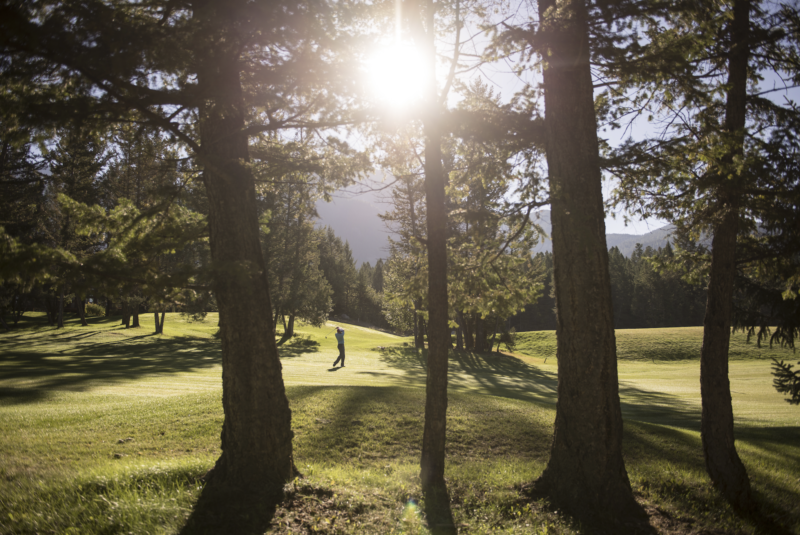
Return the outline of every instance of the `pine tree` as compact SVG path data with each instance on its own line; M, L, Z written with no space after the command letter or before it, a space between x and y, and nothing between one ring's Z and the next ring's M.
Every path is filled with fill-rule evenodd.
M135 110L147 124L182 142L202 170L201 179L207 195L213 290L219 307L223 353L223 410L222 453L204 489L204 495L254 497L279 491L294 476L291 417L271 327L253 319L272 317L267 272L260 246L256 193L249 151L249 138L262 132L330 126L349 121L335 104L338 97L352 93L352 72L340 57L356 37L344 26L358 14L335 2L256 2L208 0L179 8L169 1L140 4L90 2L85 4L46 1L0 6L0 52L4 57L3 84L37 89L3 94L4 108L18 110L17 118L41 126L67 123L79 118L88 121L125 122Z
M786 32L797 12L785 5L767 9L759 1L733 0L729 2L698 2L670 7L664 18L643 23L649 40L637 51L636 72L621 64L611 76L619 76L621 92L632 105L623 105L621 95L611 99L612 120L643 110L667 121L660 137L629 143L617 153L613 171L621 177L620 197L645 214L652 214L675 221L678 232L698 239L703 231L713 237L707 262L709 275L701 365L701 389L703 401L702 435L704 455L711 480L735 507L751 511L755 506L747 473L736 451L728 369L728 353L736 275L750 261L769 256L763 248L760 253L741 248L758 234L757 221L773 219L764 203L764 196L783 206L792 205L797 189L781 187L773 166L760 164L769 133L796 122L794 105L782 106L753 91L764 71L786 78L796 77L796 32ZM774 221L773 229L794 234L790 226ZM680 262L685 256L679 249L675 256Z
M81 262L100 249L101 245L98 235L86 235L78 231L77 224L56 200L59 194L84 204L97 204L100 200L100 193L98 185L105 160L104 152L105 148L98 134L85 128L78 127L62 131L56 145L49 158L49 185L48 192L51 202L49 225L51 245L73 254L77 262ZM81 285L81 281L63 272L54 281L59 301L57 327L63 327L65 294L70 294L73 287ZM81 291L72 298L77 300L76 309L80 316L82 326L88 326L85 317L85 293Z
M644 517L644 513L634 499L622 456L622 421L619 397L611 290L605 232L598 136L591 67L591 61L603 61L617 54L618 39L610 27L617 22L615 10L623 4L603 4L596 7L581 0L557 2L547 0L538 2L539 21L511 29L501 37L524 46L523 58L529 58L534 51L542 59L547 167L550 194L557 328L559 386L554 437L549 463L534 487L551 497L558 506L581 518L608 524Z

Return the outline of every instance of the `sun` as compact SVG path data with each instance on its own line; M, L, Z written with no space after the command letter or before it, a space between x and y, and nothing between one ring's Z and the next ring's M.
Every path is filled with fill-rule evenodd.
M400 109L410 107L422 100L427 79L425 75L425 58L416 47L411 44L395 44L375 51L367 61L367 79L370 93L372 98L393 109Z

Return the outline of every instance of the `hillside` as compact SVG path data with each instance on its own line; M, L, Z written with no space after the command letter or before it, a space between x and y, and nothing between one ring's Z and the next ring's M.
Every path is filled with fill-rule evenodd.
M374 265L378 258L388 258L388 244L387 239L390 234L378 215L388 209L378 194L371 193L359 195L342 193L329 203L318 201L316 206L319 217L317 227L330 226L339 237L348 242L357 263L368 262ZM651 246L655 249L665 246L673 227L669 225L641 235L633 234L607 234L607 243L609 248L617 246L622 254L629 257L632 253L637 243L641 243L643 247ZM546 236L544 240L534 248L534 253L552 251L550 216L550 210L540 210L532 221L541 226Z

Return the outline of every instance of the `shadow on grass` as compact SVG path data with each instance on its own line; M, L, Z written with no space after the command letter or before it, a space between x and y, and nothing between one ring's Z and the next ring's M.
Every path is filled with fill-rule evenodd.
M257 495L242 493L223 497L217 495L207 496L202 493L179 535L226 535L230 534L251 535L261 535L268 531L278 506L283 500L283 495Z
M44 397L54 390L82 390L97 382L111 382L135 379L146 376L187 372L216 366L221 363L221 350L219 342L209 339L187 338L164 338L151 334L117 339L107 331L88 331L80 333L66 331L53 335L59 339L4 337L2 345L2 379L11 383L0 388L0 403L22 403L35 401ZM36 386L17 386L13 383L32 383Z
M426 516L426 522L431 535L457 535L457 530L454 520L450 504L450 495L446 484L442 483L439 485L434 485L423 490L424 500L424 509Z
M287 341L279 345L278 349L280 358L292 358L300 356L304 354L318 352L320 347L320 343L309 336L305 336L295 335Z
M480 387L492 395L503 397L556 404L558 380L556 374L527 363L516 357L500 353L481 353L462 351L451 351L449 355L449 388L456 390L468 390ZM642 389L622 382L620 389L622 410L625 418L697 430L701 427L699 406L683 400L673 395ZM409 386L425 384L427 351L410 348L389 347L380 351L381 358L390 366L405 371L404 380ZM367 372L377 376L381 372Z
M625 422L624 445L626 465L635 472L639 472L640 485L655 495L656 503L671 502L680 510L698 512L703 515L711 515L730 508L720 493L714 491L707 475L699 436L659 425L637 422ZM752 481L761 480L759 487L770 491L771 496L756 491L756 498L760 509L754 513L732 512L750 525L754 533L783 535L794 532L785 525L786 519L791 519L797 514L793 510L800 497L795 489L781 483L780 479L773 477L777 467L786 465L776 460L776 466L751 465L745 453L743 460L748 469ZM793 447L800 438L800 427L760 428L737 426L737 441L747 441L752 447L773 452L776 456L797 450ZM798 463L797 455L789 455L783 462ZM659 460L658 464L653 464L654 459ZM790 471L797 471L796 465ZM661 511L669 519L669 515Z
M472 390L479 386L492 395L520 399L555 402L557 390L557 380L556 375L527 364L518 358L500 353L481 353L462 351L450 351L449 356L449 366L448 387L457 390ZM401 380L409 386L425 385L427 351L414 348L387 347L379 351L380 357L389 366L406 372ZM366 372L375 375L380 375L380 372Z
M390 472L397 463L418 463L420 455L423 431L425 394L421 388L352 386L330 387L304 385L290 387L287 392L293 413L296 458L306 462L341 462L377 467ZM522 405L510 406L503 399L454 393L450 397L447 436L447 455L464 460L477 460L506 455L528 459L537 459L547 454L552 435L552 423L548 417L542 421L540 410Z

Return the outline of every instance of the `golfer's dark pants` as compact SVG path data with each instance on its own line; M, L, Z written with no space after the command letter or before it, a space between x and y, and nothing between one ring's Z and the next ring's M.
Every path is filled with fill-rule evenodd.
M333 365L335 367L341 360L341 365L344 366L345 364L345 351L344 344L338 344L339 353L339 357L336 360Z

